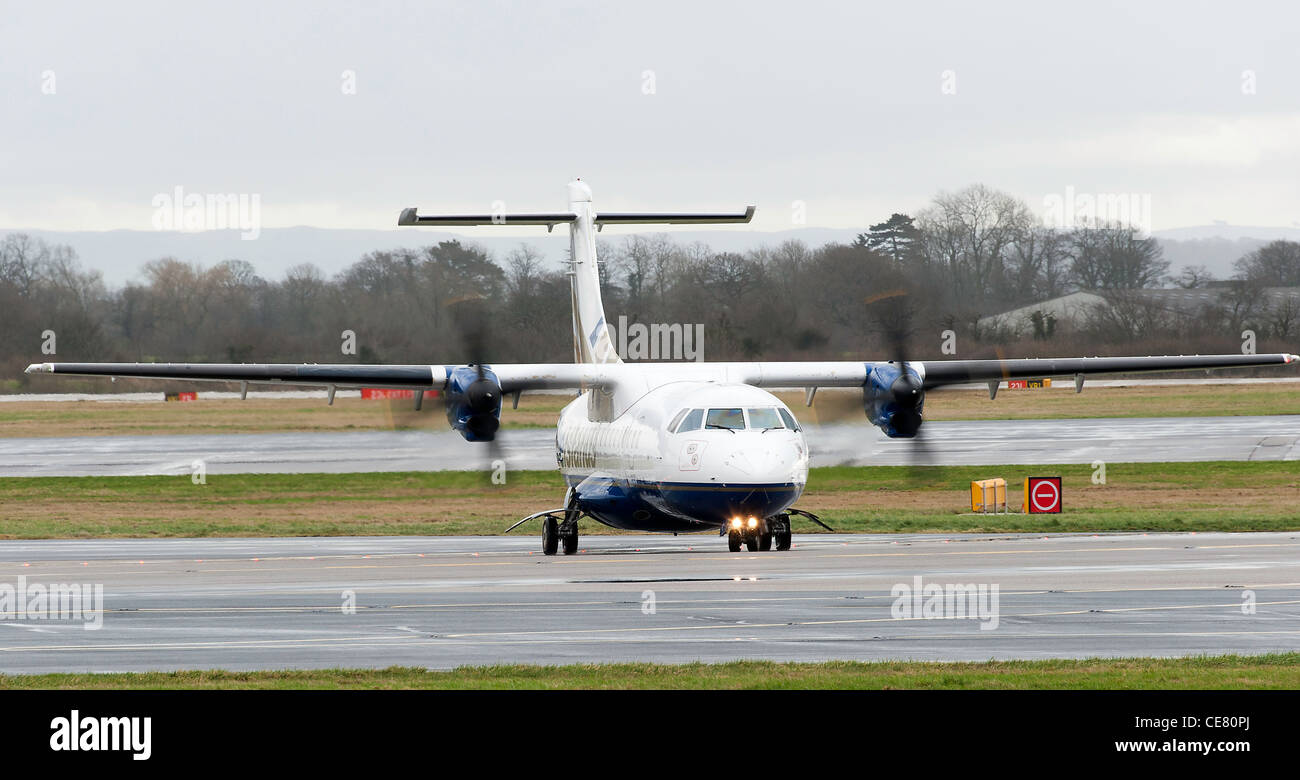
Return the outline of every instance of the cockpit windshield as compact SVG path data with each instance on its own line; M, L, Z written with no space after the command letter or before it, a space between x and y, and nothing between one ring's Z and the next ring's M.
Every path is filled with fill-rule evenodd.
M746 426L741 408L725 408L723 409L709 409L704 427L714 429L744 430Z
M748 411L750 428L758 430L779 429L784 427L782 422L775 408L751 408L746 411Z
M676 434L700 429L702 424L704 409L693 409L688 411L683 409L684 417L681 423L675 430Z
M668 425L668 429L676 433L682 433L703 429L722 429L736 431L749 429L759 431L786 429L798 432L799 427L791 414L783 408L761 407L741 409L737 408L693 409L680 409Z

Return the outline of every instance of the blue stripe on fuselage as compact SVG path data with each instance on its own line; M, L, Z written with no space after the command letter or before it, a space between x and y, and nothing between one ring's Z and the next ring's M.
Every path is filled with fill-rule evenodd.
M803 485L794 483L736 484L627 480L596 476L566 475L566 482L576 491L579 507L604 524L627 530L674 532L703 531L720 528L734 516L769 518L792 506L802 493Z

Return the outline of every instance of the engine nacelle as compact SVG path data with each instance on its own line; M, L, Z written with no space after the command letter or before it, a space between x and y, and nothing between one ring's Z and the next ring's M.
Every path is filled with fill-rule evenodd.
M868 373L867 380L863 387L865 411L869 420L891 438L910 438L916 435L921 425L924 400L924 388L922 378L910 365L894 363L875 364Z
M490 369L473 366L464 366L453 369L447 383L446 397L446 408L448 423L468 441L492 441L500 426L503 392L498 378Z

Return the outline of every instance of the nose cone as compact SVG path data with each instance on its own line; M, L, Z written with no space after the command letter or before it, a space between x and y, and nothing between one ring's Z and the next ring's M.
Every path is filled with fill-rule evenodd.
M712 436L703 451L701 467L694 472L688 487L665 486L661 496L678 514L721 525L736 517L770 517L783 511L797 501L807 481L808 454L801 435L793 432L772 430L765 434L752 431Z
M717 477L728 482L767 484L802 484L806 482L808 463L807 451L800 437L796 434L772 431L768 433L749 433L736 436L737 441L718 456Z

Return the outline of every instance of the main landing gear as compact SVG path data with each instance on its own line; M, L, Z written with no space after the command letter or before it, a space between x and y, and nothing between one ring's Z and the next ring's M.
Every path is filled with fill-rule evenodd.
M564 555L574 555L578 550L579 539L578 522L583 513L577 506L576 498L571 495L565 508L539 512L524 518L507 529L507 533L527 521L538 518L542 519L541 537L543 554L549 556L554 555L562 550Z
M785 512L762 520L755 518L733 518L725 529L728 540L728 548L730 552L739 552L743 545L749 552L773 550L788 551L792 546L791 515L798 515L806 518L825 528L829 531L833 530L812 513L796 509L790 509Z
M543 517L542 531L542 548L544 555L554 555L562 549L564 555L572 555L577 552L579 539L576 514L563 520L559 520L553 515L547 515Z
M578 520L582 513L577 506L576 495L571 491L561 520L554 513L546 515L543 520L542 543L544 555L555 555L558 547L562 549L564 555L572 555L577 552L579 539Z

